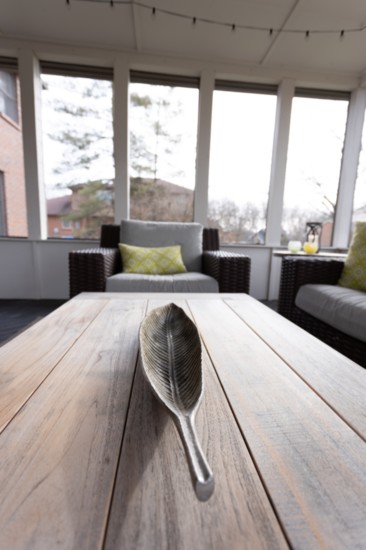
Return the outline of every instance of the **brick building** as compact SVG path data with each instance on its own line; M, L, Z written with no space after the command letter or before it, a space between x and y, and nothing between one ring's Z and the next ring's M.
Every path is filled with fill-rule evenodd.
M47 211L48 233L48 237L67 238L73 237L74 228L72 222L68 221L67 216L72 211L72 198L70 194L53 198L47 200Z
M23 151L20 105L20 93L18 80L15 74L5 71L0 71L0 236L24 237L28 235L27 223Z

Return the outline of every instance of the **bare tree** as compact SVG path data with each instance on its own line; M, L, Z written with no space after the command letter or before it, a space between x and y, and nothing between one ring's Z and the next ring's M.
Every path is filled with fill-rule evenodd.
M252 242L259 231L264 228L265 220L265 207L263 204L260 208L256 203L249 202L241 206L230 200L225 200L217 201L218 200L209 202L208 222L210 227L215 227L219 229L222 242Z

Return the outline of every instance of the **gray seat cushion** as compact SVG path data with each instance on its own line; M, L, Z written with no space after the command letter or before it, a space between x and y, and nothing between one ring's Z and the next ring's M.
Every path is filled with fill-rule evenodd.
M366 293L361 291L355 290L334 285L311 284L301 286L295 299L295 303L300 309L344 333L366 343Z
M170 275L149 275L139 274L119 273L108 278L106 285L106 292L197 292L210 293L219 291L218 282L213 278L202 273L194 272L189 272Z
M129 220L122 220L121 224L120 239L121 243L137 246L148 247L161 247L173 245L181 245L182 254L182 258L187 271L202 272L202 244L203 226L198 223L161 222Z

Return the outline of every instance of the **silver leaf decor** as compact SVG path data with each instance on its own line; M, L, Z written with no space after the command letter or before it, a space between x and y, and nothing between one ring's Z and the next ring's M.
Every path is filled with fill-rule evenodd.
M140 346L143 371L155 394L162 404L167 407L178 429L185 448L195 491L199 500L204 501L210 497L214 489L214 478L209 466L198 441L194 423L196 413L199 407L203 392L203 388L201 352L201 341L196 327L181 308L172 303L168 305L154 309L143 321L140 328Z

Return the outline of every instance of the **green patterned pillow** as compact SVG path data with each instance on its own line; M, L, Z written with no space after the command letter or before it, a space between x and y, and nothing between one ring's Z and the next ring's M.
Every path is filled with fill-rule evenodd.
M182 273L187 271L182 259L181 250L181 246L177 245L165 247L155 248L139 247L120 243L118 246L122 257L123 272L128 273L148 274L157 275Z
M355 229L349 251L346 258L344 267L340 278L338 284L343 287L346 287L366 292L366 222L356 222Z

